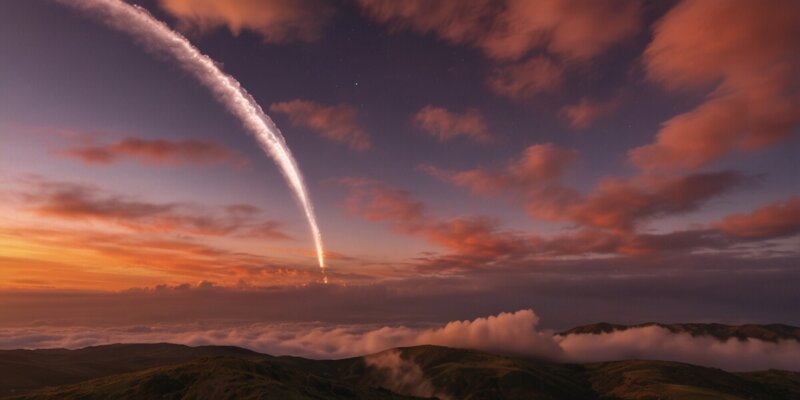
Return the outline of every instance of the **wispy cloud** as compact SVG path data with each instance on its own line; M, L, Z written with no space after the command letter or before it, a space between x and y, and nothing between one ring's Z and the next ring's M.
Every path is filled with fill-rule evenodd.
M346 145L357 151L365 151L371 147L371 141L369 136L362 126L358 118L358 111L353 105L343 104L330 106L306 100L296 100L274 103L270 107L270 111L287 115L292 125L312 129L328 140Z
M469 109L462 113L453 112L445 108L428 105L424 107L414 115L413 120L418 127L435 137L441 142L445 142L460 136L467 138L473 141L485 143L493 140L485 119L482 113L476 109Z
M249 0L239 1L217 0L158 0L162 9L178 19L179 27L184 30L202 32L221 27L227 27L234 35L246 30L259 34L266 43L281 43L295 41L315 41L320 38L323 30L334 13L334 9L329 3L319 0L304 0L288 2L277 0Z
M57 149L55 153L80 160L88 164L106 165L129 159L137 161L142 164L154 165L210 164L228 162L244 163L242 159L220 143L202 140L183 140L149 139L130 137L113 143L107 144L93 144L73 146Z
M648 78L670 89L694 90L712 88L705 101L692 110L674 117L664 122L653 143L633 149L629 154L632 162L644 170L685 170L705 166L733 151L758 149L785 140L800 122L800 80L796 72L800 67L800 42L794 39L800 35L800 4L790 1L777 1L766 3L710 1L682 1L656 23L653 39L645 51L644 61ZM697 29L700 25L708 29Z
M173 232L182 234L216 236L243 235L274 239L289 239L289 236L280 230L281 225L278 221L263 220L257 207L245 204L234 204L213 211L201 206L185 203L154 203L127 196L111 193L93 186L64 182L37 180L20 194L25 201L24 209L44 217L76 221L96 221L140 231L161 232Z

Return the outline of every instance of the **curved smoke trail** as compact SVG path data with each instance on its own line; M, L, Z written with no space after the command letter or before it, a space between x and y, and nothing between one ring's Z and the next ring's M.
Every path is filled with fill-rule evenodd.
M325 271L324 256L321 234L317 224L312 204L301 173L280 131L249 93L232 77L224 73L212 59L202 54L186 38L155 18L146 10L138 6L127 4L120 0L55 0L59 2L95 16L111 27L129 34L149 51L158 54L166 55L176 60L180 66L191 73L204 84L227 109L241 120L244 125L256 138L264 151L272 157L280 169L305 213L315 244L319 265L324 275Z

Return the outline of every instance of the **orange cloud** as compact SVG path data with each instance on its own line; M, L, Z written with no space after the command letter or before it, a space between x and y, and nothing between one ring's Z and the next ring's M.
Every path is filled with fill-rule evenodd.
M224 146L218 143L200 140L155 140L136 138L126 138L116 143L105 145L97 145L79 146L58 150L57 153L78 159L89 164L110 164L127 158L136 160L143 164L157 165L164 164L206 164L224 162L235 158L233 154Z
M464 114L458 114L450 111L444 108L427 105L414 115L413 120L419 127L437 138L441 143L457 137L462 136L477 142L491 142L492 138L487 126L484 116L477 109L468 109Z
M487 57L502 64L496 65L486 82L490 90L499 95L516 99L524 99L537 94L551 92L561 85L566 66L576 62L587 62L612 46L637 34L641 27L641 5L639 1L627 0L586 2L578 0L548 0L540 1L510 0L494 1L490 0L470 1L448 0L429 1L423 0L398 1L386 0L358 0L364 13L375 21L386 24L393 30L409 29L422 34L433 33L441 39L454 44L466 44L482 50Z
M499 171L493 171L481 168L463 171L453 171L443 170L433 166L423 165L422 169L430 174L455 185L467 188L477 194L497 194L502 191L519 190L523 191L546 184L552 183L558 180L572 163L577 155L574 150L561 148L551 143L530 146L524 150L520 158L511 162L503 169Z
M626 231L634 229L637 222L654 217L678 214L695 210L709 200L744 184L749 180L737 172L728 171L724 172L695 174L674 178L638 177L630 179L608 178L601 180L592 193L574 204L562 209L565 214L554 213L547 215L570 220L583 224L595 227Z
M800 3L789 1L758 2L685 0L675 7L657 23L652 41L645 52L644 59L648 78L670 89L698 89L713 88L705 102L690 111L672 118L663 124L654 143L634 149L629 154L633 163L646 170L690 169L704 166L733 151L758 149L785 139L800 122L800 80L796 71L800 68L800 26Z
M334 142L348 145L352 150L363 151L371 147L370 139L358 120L358 112L356 108L350 105L344 104L329 106L310 101L297 99L285 102L273 103L269 111L286 114L292 125L311 129L317 132L323 137Z
M637 1L598 1L586 2L578 0L547 0L541 1L507 0L503 11L497 16L488 32L480 40L479 44L490 57L501 59L518 59L533 50L543 48L551 53L566 59L583 61L593 58L608 48L638 33L640 29L641 4Z
M424 204L412 198L408 192L390 187L377 182L351 179L344 182L352 190L346 202L347 208L352 212L368 220L388 222L394 231L401 233L424 237L428 241L452 251L459 255L481 258L515 257L526 253L527 239L514 233L499 230L496 222L490 219L481 217L473 218L457 218L449 220L439 220L428 215Z
M161 8L176 18L182 29L203 32L223 26L228 28L233 34L238 34L243 30L249 30L259 34L266 43L280 43L292 41L315 41L319 39L324 28L335 11L328 2L317 0L299 0L290 2L278 0L160 0Z
M578 129L586 129L597 119L609 114L616 110L620 104L620 98L618 97L604 101L599 101L591 100L586 97L582 97L578 103L566 106L561 109L562 114L573 128Z
M87 220L98 221L139 231L162 232L178 232L183 234L211 236L243 235L274 239L289 239L289 236L281 231L281 224L275 221L263 221L259 219L260 210L253 206L240 204L228 206L219 214L192 205L180 203L152 203L117 195L106 193L98 189L82 185L59 182L38 182L33 188L22 195L25 200L25 208L41 216L70 220Z
M477 41L484 31L487 19L498 10L497 3L490 0L463 1L447 0L434 1L418 0L403 1L379 0L359 0L358 2L367 16L381 23L388 24L393 30L410 29L422 34L433 32L443 39L452 43L469 43Z
M375 181L348 179L343 182L352 190L346 201L347 208L353 213L371 221L388 223L390 229L398 233L419 237L432 244L448 250L449 254L426 257L417 261L417 268L449 269L478 268L502 261L506 262L565 256L573 257L600 254L625 255L639 255L662 251L686 251L698 248L718 248L724 244L709 231L691 231L657 235L641 235L630 231L583 228L571 233L546 237L503 229L495 219L480 216L443 219L430 215L424 204L413 198L408 192L387 186Z
M495 67L486 81L487 86L495 94L513 99L525 99L541 93L552 92L560 86L564 78L564 68L547 57L533 57L526 61Z
M107 233L83 229L65 229L1 227L0 232L0 248L5 249L0 260L0 275L5 287L52 288L98 290L116 290L129 288L133 285L154 285L166 282L212 281L231 286L246 282L268 285L292 283L304 283L315 278L313 270L278 264L264 256L219 247L193 239L185 238L177 239L152 235L139 235Z
M748 239L766 239L784 237L800 234L800 197L793 197L784 201L773 203L747 214L741 214L728 216L714 226L725 233L736 237Z
M693 211L712 198L723 194L752 180L733 171L696 174L678 177L638 176L626 179L608 177L601 180L589 194L583 195L561 184L560 179L577 154L572 150L559 148L551 144L533 145L525 150L520 158L501 170L489 170L481 168L463 171L449 171L430 166L422 166L423 170L447 182L466 188L479 195L496 195L505 194L522 201L531 217L549 220L571 221L586 227L609 229L620 231L632 231L640 220Z

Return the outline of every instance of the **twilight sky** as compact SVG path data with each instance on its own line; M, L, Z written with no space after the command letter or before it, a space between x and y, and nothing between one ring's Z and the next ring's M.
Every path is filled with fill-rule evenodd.
M323 286L306 222L276 166L210 92L174 63L93 18L53 1L0 1L0 324L127 324L211 320L432 323L532 308L550 329L594 322L695 321L800 323L800 179L800 4L794 1L488 1L160 0L135 2L184 35L243 84L280 127L307 180L326 246L331 283Z

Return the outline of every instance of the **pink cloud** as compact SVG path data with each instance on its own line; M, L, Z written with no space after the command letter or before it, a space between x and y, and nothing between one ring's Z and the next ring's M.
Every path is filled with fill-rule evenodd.
M566 59L583 61L593 58L613 45L633 36L640 31L641 3L636 1L594 1L589 3L576 0L547 0L541 1L509 0L487 34L481 38L479 45L493 58L508 59L518 59L534 49L543 48Z
M156 203L111 193L90 186L70 183L46 181L35 182L30 189L21 194L25 202L22 208L44 217L76 221L96 221L140 231L161 232L174 232L191 235L214 236L243 235L274 239L289 239L288 235L282 232L282 225L276 221L264 220L260 218L261 210L251 205L243 204L231 205L220 210L210 210L194 205L183 203Z
M448 43L470 45L483 51L486 56L497 63L487 80L488 89L501 96L520 99L555 90L562 83L567 65L589 61L613 46L637 34L641 27L641 4L637 1L595 1L587 3L577 0L554 0L536 1L514 0L493 1L489 0L471 1L445 0L434 1L416 0L398 2L389 0L358 0L367 16L378 22L386 24L393 30L409 29L422 34L432 33Z
M492 141L492 136L489 132L485 119L482 113L475 109L469 109L461 115L443 108L429 105L424 107L416 113L413 119L416 125L442 142L450 140L457 137L462 136L474 141L486 143Z
M714 226L726 234L736 237L750 239L776 238L800 234L800 197L793 197L784 201L773 203L758 209L748 214L740 214L728 216Z
M495 195L505 191L524 191L531 188L554 182L561 178L566 170L573 162L577 155L574 150L562 148L550 143L533 145L526 148L518 159L512 161L502 169L495 171L482 168L462 171L450 171L427 165L422 166L421 169L434 176L458 186L467 188L477 194Z
M235 35L246 29L257 33L266 43L280 43L294 41L315 41L320 38L322 31L334 13L334 9L329 3L318 0L302 0L289 2L277 0L158 0L162 9L177 19L180 27L185 30L204 32L222 26L226 27Z
M422 166L423 170L436 177L457 186L464 187L479 195L505 195L522 204L533 218L573 222L582 227L609 229L621 232L629 232L635 229L638 222L655 217L678 214L695 210L711 199L743 185L752 180L736 172L701 173L675 177L661 177L645 175L623 178L608 177L601 179L591 192L584 195L563 185L560 181L565 171L572 163L577 154L573 150L563 149L551 144L529 146L518 159L502 169L492 170L481 168L462 171L449 171L430 166Z
M273 103L269 111L286 114L293 126L309 128L317 132L323 137L334 142L344 144L357 151L367 151L371 146L370 138L361 125L358 119L358 112L356 108L347 104L341 104L333 106L329 106L306 100L292 100L287 102Z
M800 122L800 81L796 72L800 67L800 43L795 38L800 36L800 4L790 1L776 1L768 3L684 0L673 8L656 24L653 40L645 51L644 58L648 78L670 89L712 89L704 102L692 110L674 117L664 122L653 143L633 149L630 153L631 162L646 170L690 169L705 166L733 151L760 149L785 139Z
M136 160L143 164L155 165L172 164L203 164L218 163L232 160L236 158L231 151L221 144L215 142L199 140L180 140L146 139L130 137L112 144L102 145L89 145L70 147L58 150L57 153L80 160L88 164L110 164L127 158Z
M495 94L513 99L525 99L541 93L551 92L558 88L564 79L564 67L547 57L532 57L526 61L498 66L494 68L486 81L488 88Z
M561 113L567 120L572 128L579 129L586 129L596 120L613 112L620 106L620 98L616 97L608 100L602 101L591 100L586 97L582 97L578 103L566 106L561 109Z
M468 44L481 49L490 57L496 59L517 60L536 50L543 49L566 59L586 60L599 54L611 46L636 34L640 28L640 3L635 1L599 1L588 3L572 0L555 0L537 1L511 0L498 2L486 0L469 2L453 0L430 1L418 0L400 2L381 0L360 0L359 3L369 17L379 22L387 24L393 29L410 29L423 34L434 33L443 40L458 44Z

